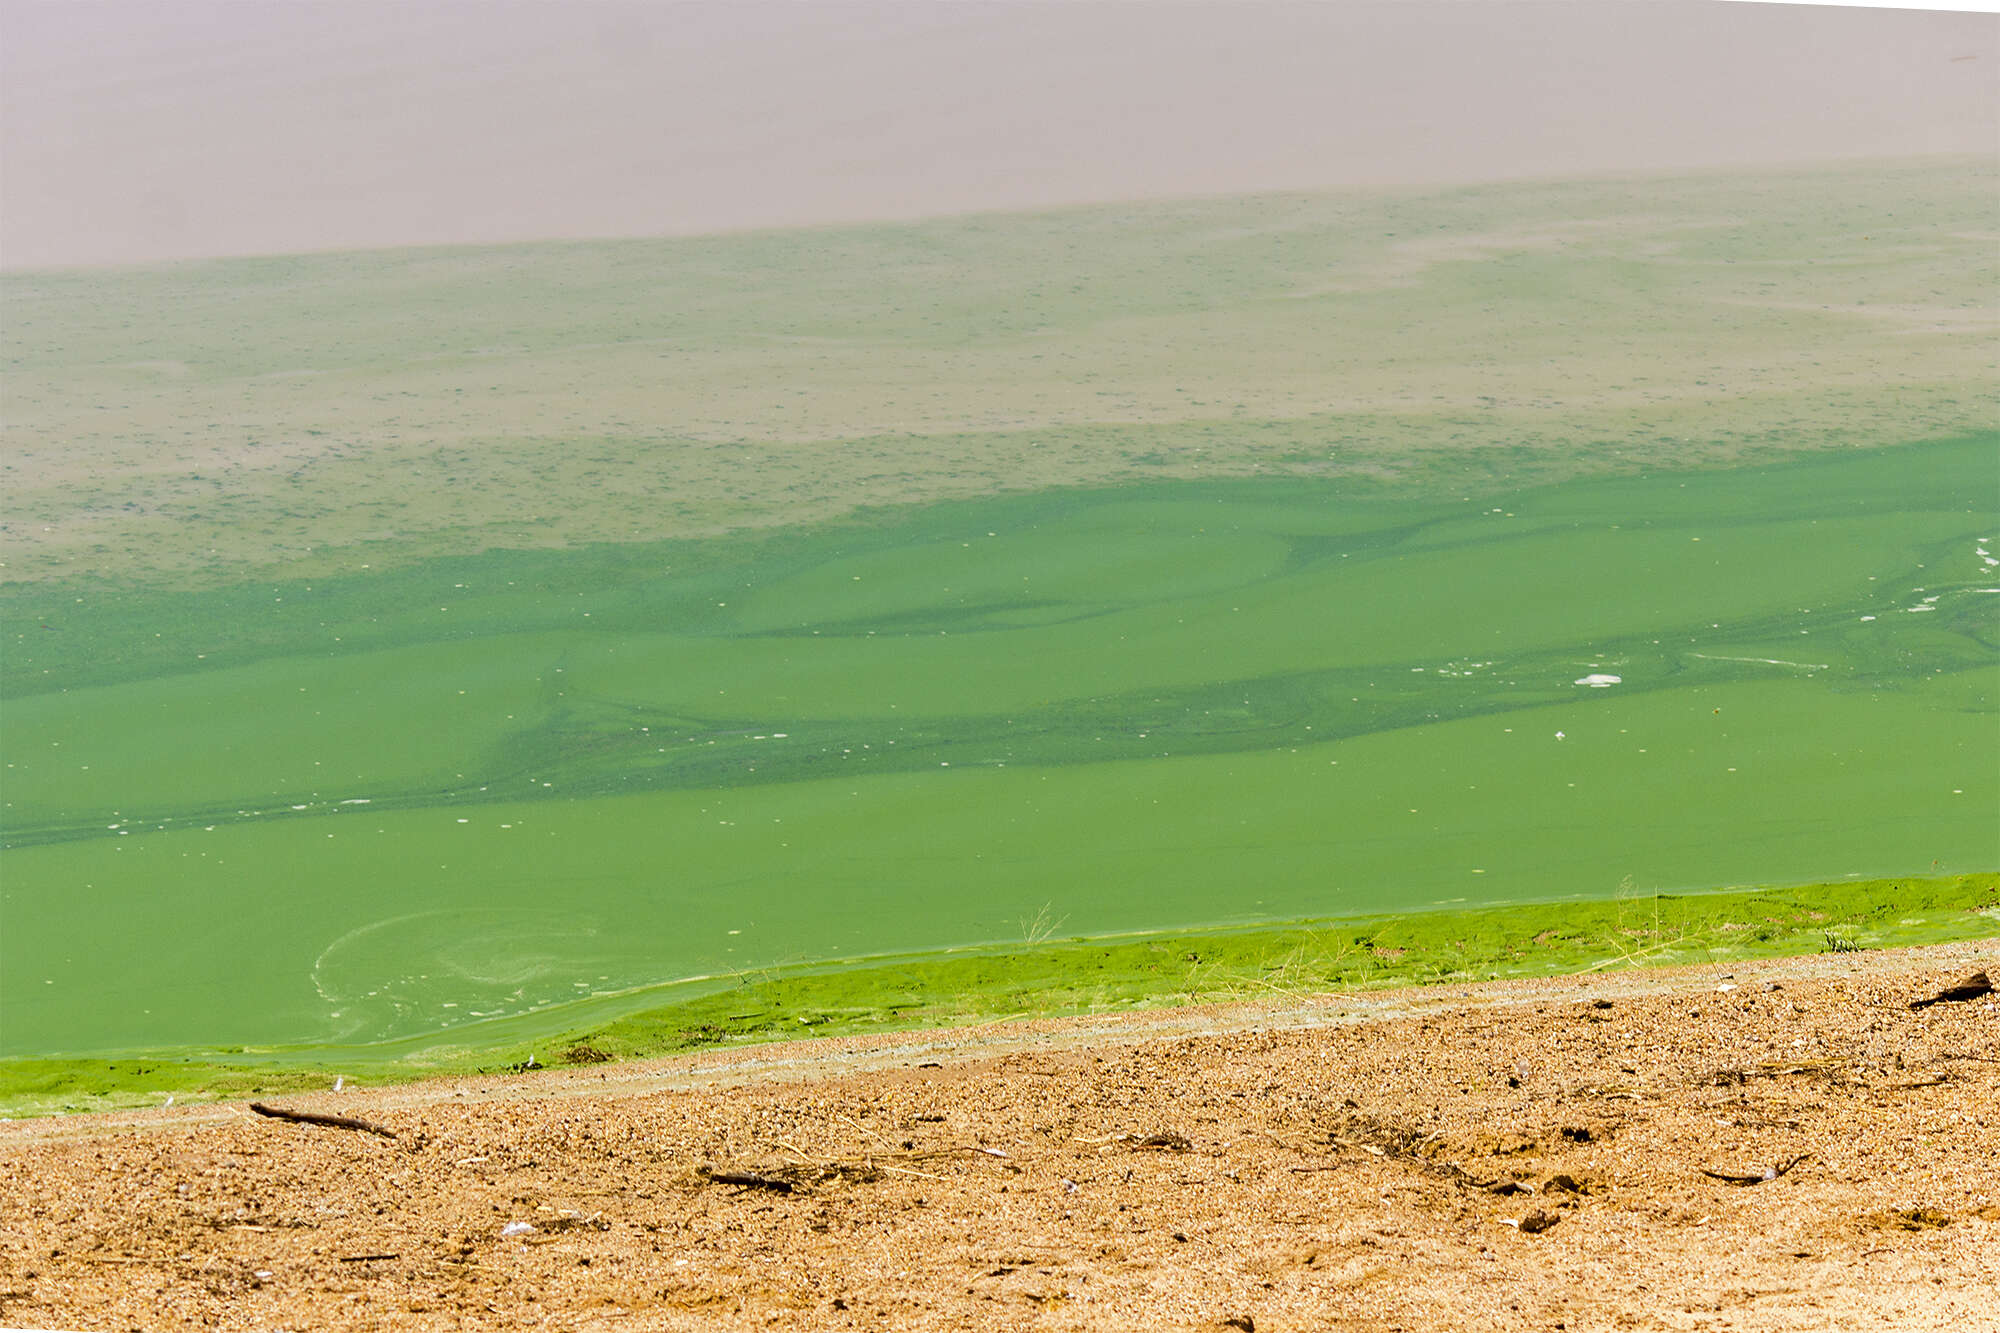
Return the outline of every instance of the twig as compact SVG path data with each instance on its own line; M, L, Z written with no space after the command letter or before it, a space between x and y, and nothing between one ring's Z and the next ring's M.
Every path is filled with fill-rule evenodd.
M876 1139L881 1142L888 1142L879 1132L861 1124L853 1118L841 1113L836 1112L837 1117L842 1120L863 1134Z
M768 1190L779 1193L791 1193L794 1188L791 1182L746 1172L720 1171L702 1166L699 1173L712 1183Z
M354 1263L384 1260L392 1260L400 1258L400 1253L371 1253L349 1256L342 1256L337 1261L343 1263Z
M1239 1144L1254 1138L1263 1138L1290 1152L1304 1153L1308 1150L1302 1146L1267 1130L1253 1129L1220 1145L1218 1152L1226 1152Z
M273 1106L259 1102L251 1102L248 1108L256 1114L285 1121L372 1133L393 1140L398 1137L394 1131L372 1122L357 1118L292 1110Z
M1703 1168L1699 1169L1703 1175L1732 1185L1751 1186L1771 1181L1783 1176L1810 1157L1810 1153L1797 1156L1784 1164L1768 1168L1762 1173L1750 1175L1716 1172Z

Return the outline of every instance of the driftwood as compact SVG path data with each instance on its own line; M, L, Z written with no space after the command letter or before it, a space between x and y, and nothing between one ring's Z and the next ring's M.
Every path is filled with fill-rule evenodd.
M392 1140L397 1138L396 1132L364 1119L292 1110L258 1102L251 1102L248 1109L259 1115L291 1122L372 1133Z

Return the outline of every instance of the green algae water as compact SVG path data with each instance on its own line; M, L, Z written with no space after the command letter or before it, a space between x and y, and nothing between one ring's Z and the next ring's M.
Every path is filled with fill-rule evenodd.
M672 983L734 984L776 968L1034 941L1707 887L1987 869L2000 863L2000 513L1994 436L1833 453L1781 465L1572 481L1516 491L1253 479L1060 490L912 508L754 537L485 554L366 573L178 592L89 579L13 587L6 593L4 878L0 883L0 1055L29 1056L226 1047L340 1050L514 1041L628 1011Z

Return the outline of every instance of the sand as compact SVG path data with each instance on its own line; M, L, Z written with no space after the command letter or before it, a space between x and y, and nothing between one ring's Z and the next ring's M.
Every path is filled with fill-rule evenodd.
M721 1051L669 1061L305 1096L284 1105L378 1122L397 1137L257 1117L241 1103L0 1125L0 1324L86 1328L1448 1329L1991 1329L2000 1270L2000 1048L1994 996L1909 1007L2000 959L2000 938L1937 948L1272 1002Z

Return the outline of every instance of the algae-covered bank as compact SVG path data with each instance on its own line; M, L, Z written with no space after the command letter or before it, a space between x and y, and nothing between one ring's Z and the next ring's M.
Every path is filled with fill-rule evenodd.
M1234 201L720 240L342 257L11 278L22 462L7 550L0 1047L13 1094L59 1106L81 1069L465 1067L572 1046L621 1055L764 1031L740 1014L993 1015L978 994L1067 995L1102 940L1143 940L1170 959L1301 921L1373 959L1384 919L1423 921L1418 959L1440 971L1629 962L1653 947L1613 922L1574 956L1452 955L1458 927L1486 909L1597 911L1725 885L1821 885L1780 912L1793 948L1993 932L1990 871L2000 864L2000 481L1978 323L1935 293L1992 290L1991 255L1959 237L1993 187L1985 169L1948 163L1779 177ZM968 965L1032 946L1060 965L1024 987ZM1277 330L1289 360L1216 359L1228 332ZM724 995L839 976L838 996L738 1005ZM1888 175L1911 203L1899 220L1847 193ZM1237 970L1260 979L1298 944L1280 932ZM114 470L82 472L50 443L64 434ZM1683 934L1725 951L1732 917Z
M1622 892L1613 898L1267 923L1234 929L1129 933L1098 938L1044 937L1053 921L1032 922L1029 938L1002 945L766 968L637 991L619 999L475 1029L359 1046L191 1047L87 1056L0 1056L0 1116L102 1110L479 1074L519 1073L789 1040L940 1029L1059 1015L1111 1014L1186 1005L1296 1000L1429 985L1765 960L1817 952L1846 955L2000 935L2000 873L1683 894Z

